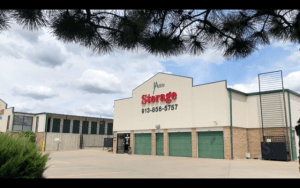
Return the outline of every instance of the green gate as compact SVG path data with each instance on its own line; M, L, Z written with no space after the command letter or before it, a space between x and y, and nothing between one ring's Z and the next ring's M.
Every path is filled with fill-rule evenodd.
M151 155L151 134L135 134L135 144L134 153L137 154L147 155Z
M192 147L191 138L191 134L190 132L188 133L169 133L169 156L174 156L191 157L192 155Z
M156 155L163 155L164 153L163 148L164 150L163 143L164 143L163 138L164 138L163 133L156 133Z
M221 131L217 131L219 132L198 132L198 157L201 158L213 158L224 159L224 151L223 136L223 132Z

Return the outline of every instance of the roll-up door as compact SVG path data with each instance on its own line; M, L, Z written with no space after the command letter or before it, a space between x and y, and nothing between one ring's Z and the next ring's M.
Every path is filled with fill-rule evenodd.
M201 158L213 158L224 159L224 151L223 136L223 132L221 131L217 131L219 132L198 132L198 157Z
M135 134L135 144L134 153L136 154L151 155L151 134Z
M192 155L192 150L191 137L191 133L169 133L169 156L176 156L191 157Z

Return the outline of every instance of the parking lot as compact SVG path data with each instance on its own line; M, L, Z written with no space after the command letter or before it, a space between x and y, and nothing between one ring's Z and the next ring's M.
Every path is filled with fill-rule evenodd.
M48 168L44 173L45 178L300 178L299 167L298 161L287 162L277 161L270 161L255 159L237 159L231 160L198 158L178 157L151 156L145 155L113 154L107 150L97 149L83 149L85 150L66 151L50 152L50 159L47 163Z

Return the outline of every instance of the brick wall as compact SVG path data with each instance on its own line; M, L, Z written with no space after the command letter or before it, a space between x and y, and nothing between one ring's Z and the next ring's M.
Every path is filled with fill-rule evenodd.
M131 131L130 136L130 140L131 154L134 155L134 151L135 147L134 145L135 141L134 133L135 132Z
M151 155L156 155L156 135L155 130L152 130L151 135Z
M239 159L246 159L246 154L248 151L247 134L247 129L243 128L241 128L233 127L233 132L232 130L233 138L233 157Z
M247 133L248 135L248 144L250 155L250 159L255 159L253 158L260 159L261 157L261 149L262 133L262 129L258 128L253 128L255 129L248 129Z
M44 140L45 142L45 132L36 132L35 134L36 140L36 144L41 150L42 152L43 142Z
M198 158L198 157L197 153L198 155L197 149L198 151L198 144L197 146L198 141L197 132L196 133L196 128L192 128L192 135L191 133L192 139L192 157L194 158Z
M113 154L116 154L117 150L117 132L115 131L114 130L113 134L115 138L113 138Z
M167 129L164 129L164 139L163 137L164 143L164 156L169 156L169 145L168 134Z
M224 159L231 159L231 131L230 127L223 127L223 135L224 151Z

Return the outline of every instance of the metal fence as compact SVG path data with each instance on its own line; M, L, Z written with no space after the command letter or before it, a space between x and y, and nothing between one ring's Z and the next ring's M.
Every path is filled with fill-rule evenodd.
M262 128L263 142L267 142L267 139L272 142L283 142L287 143L287 147L289 147L289 141L288 129L287 120L285 99L283 83L282 75L282 71L273 71L275 72L270 72L258 74L260 101L261 118ZM270 131L269 127L270 128L282 128L275 131ZM281 136L277 135L279 131ZM291 157L290 153L288 157ZM289 148L287 149L289 152Z

